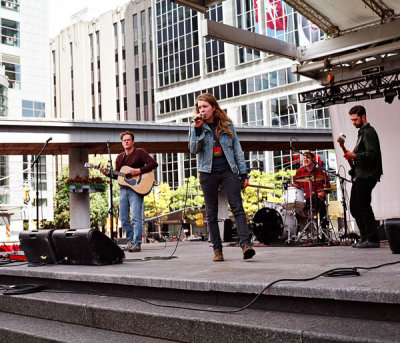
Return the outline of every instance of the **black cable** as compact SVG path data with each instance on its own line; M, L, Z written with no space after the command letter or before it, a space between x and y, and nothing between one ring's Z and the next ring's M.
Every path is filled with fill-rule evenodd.
M163 256L157 256L145 257L141 259L129 259L124 261L127 262L144 262L154 260L170 260L178 257L174 255L177 250L180 240L181 235L184 228L183 227L183 221L182 219L181 224L180 231L178 237L174 250L170 255L165 257ZM186 190L184 206L183 219L186 215L186 211L187 207L186 207L188 195L188 189L189 181L187 180L186 186Z
M314 280L322 276L329 277L356 276L361 276L357 269L361 269L368 270L380 268L386 266L398 264L400 263L400 261L395 261L371 267L335 268L321 273L315 276L307 278L291 279L278 279L268 284L246 305L238 309L232 310L215 310L194 308L174 305L167 305L159 304L144 300L139 298L115 295L108 295L111 297L117 298L132 299L154 306L187 310L191 310L203 312L216 313L238 313L248 308L259 299L266 290L275 284L283 281L294 282L302 282ZM98 292L82 292L70 291L54 290L39 287L31 289L28 287L30 293L40 291L44 291L50 293L86 294L99 296ZM8 295L12 295L14 293L8 293ZM42 285L34 285L38 287ZM23 284L19 287L25 286ZM25 285L29 286L33 285Z

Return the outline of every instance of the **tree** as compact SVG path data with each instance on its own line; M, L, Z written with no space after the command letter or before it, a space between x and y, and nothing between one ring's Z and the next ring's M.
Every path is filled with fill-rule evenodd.
M56 186L56 193L54 199L54 223L57 228L70 228L70 209L69 190L64 186L66 181L68 178L68 167L63 169L62 174L58 176ZM91 227L100 228L106 224L106 219L108 215L109 207L109 187L108 183L105 192L90 193L90 217ZM118 214L119 187L116 180L113 180L113 203L115 209L114 216L115 218ZM95 157L90 159L90 162L95 165L105 164L107 160L102 157ZM89 177L100 177L105 178L101 172L95 169L90 169L89 173Z
M259 205L261 205L265 202L269 202L282 203L282 194L283 184L286 182L290 182L290 178L295 174L295 171L287 170L281 170L275 173L264 173L254 169L249 175L249 183L255 185L259 185L272 188L271 189L248 187L244 190L242 196L244 209L249 220L253 218L258 209Z

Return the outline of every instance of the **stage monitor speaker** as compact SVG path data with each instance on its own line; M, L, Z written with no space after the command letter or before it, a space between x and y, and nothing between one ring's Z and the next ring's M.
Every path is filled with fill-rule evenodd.
M54 230L43 230L35 231L24 231L20 232L19 237L21 247L25 255L28 262L32 264L53 264L57 262L57 258L54 245L52 239L52 234Z
M68 229L66 230L55 230L53 233L53 240L57 255L63 263L78 265L102 265L123 263L125 255L118 245L97 229Z
M393 219L389 219L385 220L385 227L387 234L389 242L390 248L393 254L400 254L400 219L398 218L391 218Z

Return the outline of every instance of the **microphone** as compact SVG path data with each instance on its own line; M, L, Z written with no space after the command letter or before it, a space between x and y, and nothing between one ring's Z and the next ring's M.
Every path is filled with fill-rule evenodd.
M203 113L201 114L200 115L200 116L195 117L191 122L191 123L196 122L202 119L204 120L205 116L205 114Z
M292 136L290 139L290 150L293 150L292 141Z
M48 138L49 139L45 142L47 143L52 140L52 137Z

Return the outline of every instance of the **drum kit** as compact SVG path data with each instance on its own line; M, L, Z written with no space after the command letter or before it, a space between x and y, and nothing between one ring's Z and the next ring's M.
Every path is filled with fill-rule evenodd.
M255 213L252 223L253 231L254 235L259 242L267 245L275 242L279 242L289 244L302 244L310 242L333 242L334 231L328 213L328 204L326 200L323 204L317 204L313 201L306 201L304 190L293 186L283 187L282 198L282 203L264 202L262 208ZM321 224L324 219L328 226L324 228L317 225L317 215L319 208L317 205L322 206L326 206L326 218L321 218ZM295 181L302 182L308 182L311 190L311 182L321 180L325 176L307 176L295 179ZM332 188L324 188L317 191L322 191L329 192ZM258 187L267 188L269 187L254 185L248 185L252 187Z

